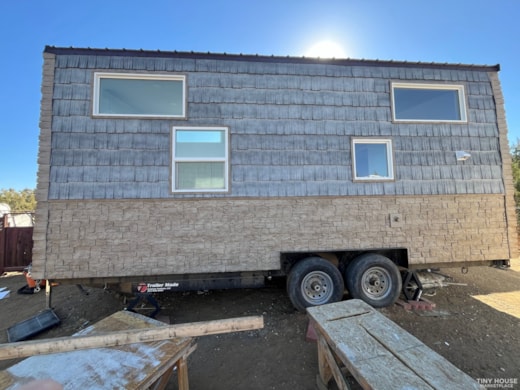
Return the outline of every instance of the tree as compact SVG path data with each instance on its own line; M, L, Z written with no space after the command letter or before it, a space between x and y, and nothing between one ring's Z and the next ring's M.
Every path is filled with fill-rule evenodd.
M36 208L36 202L34 190L26 189L19 191L12 189L2 189L0 192L0 203L4 203L8 204L13 212L28 211L34 211Z
M519 228L520 226L520 215L519 211L520 205L520 140L517 140L515 145L511 146L512 165L513 181L515 193L514 191L514 197L516 205L517 213L517 218L519 222Z

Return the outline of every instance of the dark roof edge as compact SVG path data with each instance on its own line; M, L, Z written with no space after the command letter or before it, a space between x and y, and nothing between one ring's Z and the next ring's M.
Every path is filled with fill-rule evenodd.
M72 47L68 48L51 46L46 46L43 52L60 55L98 55L145 57L180 58L201 59L229 60L238 61L256 61L261 62L284 63L321 64L351 66L369 66L412 67L454 69L468 69L480 71L500 71L500 65L484 65L425 62L417 62L386 60L377 60L355 59L348 58L344 59L324 59L309 57L275 56L243 54L211 53L174 51L122 49L76 48Z

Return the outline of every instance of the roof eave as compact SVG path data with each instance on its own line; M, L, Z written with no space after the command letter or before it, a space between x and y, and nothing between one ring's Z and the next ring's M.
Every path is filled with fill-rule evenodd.
M119 49L83 48L46 46L43 52L59 55L89 55L145 57L178 58L204 59L240 61L249 61L283 63L320 64L347 66L370 66L403 67L438 68L449 69L469 69L479 71L500 71L500 65L455 64L451 63L421 62L400 61L388 60L376 60L341 58L326 58L283 56L268 55L263 55L216 53L206 52L208 53L196 52L151 50Z

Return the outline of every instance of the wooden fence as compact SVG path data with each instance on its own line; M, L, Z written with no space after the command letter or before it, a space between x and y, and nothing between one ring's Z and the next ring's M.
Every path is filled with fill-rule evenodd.
M0 219L0 275L6 272L21 271L32 262L32 257L33 239L32 241L33 230L33 226L26 226L22 227L18 226L11 227L7 222L11 216L5 215L3 219Z

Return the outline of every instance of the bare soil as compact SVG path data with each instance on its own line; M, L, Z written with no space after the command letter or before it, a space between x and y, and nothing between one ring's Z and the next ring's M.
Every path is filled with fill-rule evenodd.
M161 307L158 319L172 324L255 315L264 315L265 328L260 330L197 338L197 350L189 357L189 371L190 389L220 389L273 389L310 390L316 388L317 360L316 343L306 340L308 320L305 314L296 311L287 298L282 280L262 289L227 290L181 293L162 293L154 295ZM450 361L473 378L513 378L520 383L520 318L500 311L472 297L497 293L509 293L509 308L518 312L520 305L520 271L476 266L463 275L460 269L441 269L441 273L449 277L452 285L428 291L427 298L437 304L434 311L408 311L397 305L379 311L384 314ZM60 285L53 288L52 305L62 324L33 338L51 338L70 335L125 307L127 298L117 292L85 287L87 294L74 285ZM7 287L11 292L9 297L0 300L0 343L7 343L7 328L36 314L45 308L45 291L30 295L17 294L17 290L26 284L22 274L9 274L0 277L0 287ZM152 311L150 306L139 305L136 311L146 314ZM17 361L0 361L0 369L5 369ZM172 377L167 389L177 389L176 378ZM515 384L511 388L520 388L520 384Z

